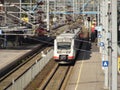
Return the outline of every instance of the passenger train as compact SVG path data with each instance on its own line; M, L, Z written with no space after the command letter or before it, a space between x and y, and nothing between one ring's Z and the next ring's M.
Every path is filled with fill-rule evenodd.
M54 56L53 57L55 60L56 61L63 64L64 63L73 63L75 60L78 48L79 48L80 43L79 38L80 40L80 35L81 29L77 28L79 29L69 30L63 33L56 37L56 39L54 41Z

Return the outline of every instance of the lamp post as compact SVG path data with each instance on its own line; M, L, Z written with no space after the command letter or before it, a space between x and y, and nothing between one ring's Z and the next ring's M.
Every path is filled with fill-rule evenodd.
M112 8L111 6L112 10L111 9L112 13L112 50L113 48L112 55L112 90L117 90L117 57L118 59L117 54L117 0L110 0L112 1L111 4Z
M75 19L75 0L73 0L73 22Z
M20 6L20 18L19 16L20 20L21 23L21 17L22 19L21 15L22 7L21 9L22 4L21 6L22 1L20 0L19 0ZM21 24L20 25L21 27Z
M47 0L47 31L50 31L50 28L49 23L50 25L49 20L49 0Z

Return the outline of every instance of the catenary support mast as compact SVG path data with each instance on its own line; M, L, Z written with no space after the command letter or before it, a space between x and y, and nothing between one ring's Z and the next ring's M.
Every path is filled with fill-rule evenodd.
M112 2L111 1L112 8L111 12L112 10L112 50L113 48L112 55L112 90L117 90L117 0L111 0Z

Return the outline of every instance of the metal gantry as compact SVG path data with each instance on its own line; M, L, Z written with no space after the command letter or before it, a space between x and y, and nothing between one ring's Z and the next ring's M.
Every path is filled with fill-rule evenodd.
M30 2L22 2L22 0L18 0L18 2L14 2L9 3L8 1L2 2L2 4L0 4L1 7L3 7L3 11L1 8L0 17L1 15L4 19L4 22L1 22L5 24L11 23L14 24L14 22L12 22L11 17L17 20L19 20L18 21L21 27L21 25L22 19L24 15L27 15L28 20L29 19L26 23L30 25L35 28L35 27L37 24L32 23L39 19L38 18L42 19L42 21L46 22L47 30L48 31L50 31L51 28L50 27L51 24L55 24L54 22L58 22L61 18L65 21L67 16L69 15L71 16L73 21L74 21L82 14L85 18L85 15L92 17L92 16L96 17L97 14L97 24L98 26L102 25L103 29L98 33L102 34L102 38L100 41L105 43L105 46L101 48L102 56L102 62L105 61L109 62L109 66L111 65L111 67L107 67L104 68L105 72L105 81L104 86L105 88L109 88L111 90L117 90L117 0L36 0L36 2L32 0L27 0ZM12 11L9 9L7 9L12 7L17 9L17 11ZM108 47L112 49L111 52L109 51ZM112 15L110 17L110 13L111 11ZM40 13L38 14L37 12L39 11ZM110 20L111 18L111 23L109 22ZM51 19L52 21L53 23L51 23ZM6 44L6 40L4 43ZM39 21L38 24L40 24ZM41 12L44 11L43 13ZM110 33L110 38L109 36ZM5 37L6 39L6 34ZM111 43L108 42L110 41ZM110 54L111 56L109 56ZM111 59L109 58L111 57ZM111 75L112 73L112 77ZM110 27L111 26L113 27Z

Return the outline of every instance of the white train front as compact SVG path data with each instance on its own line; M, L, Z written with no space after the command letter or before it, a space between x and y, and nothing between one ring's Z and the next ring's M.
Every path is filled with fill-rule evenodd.
M70 30L63 33L56 37L56 39L54 41L54 57L53 58L60 63L65 62L63 63L68 62L70 62L68 63L74 62L74 61L76 57L77 51L79 47L80 43L79 39L80 37L80 29L78 28L79 29Z

